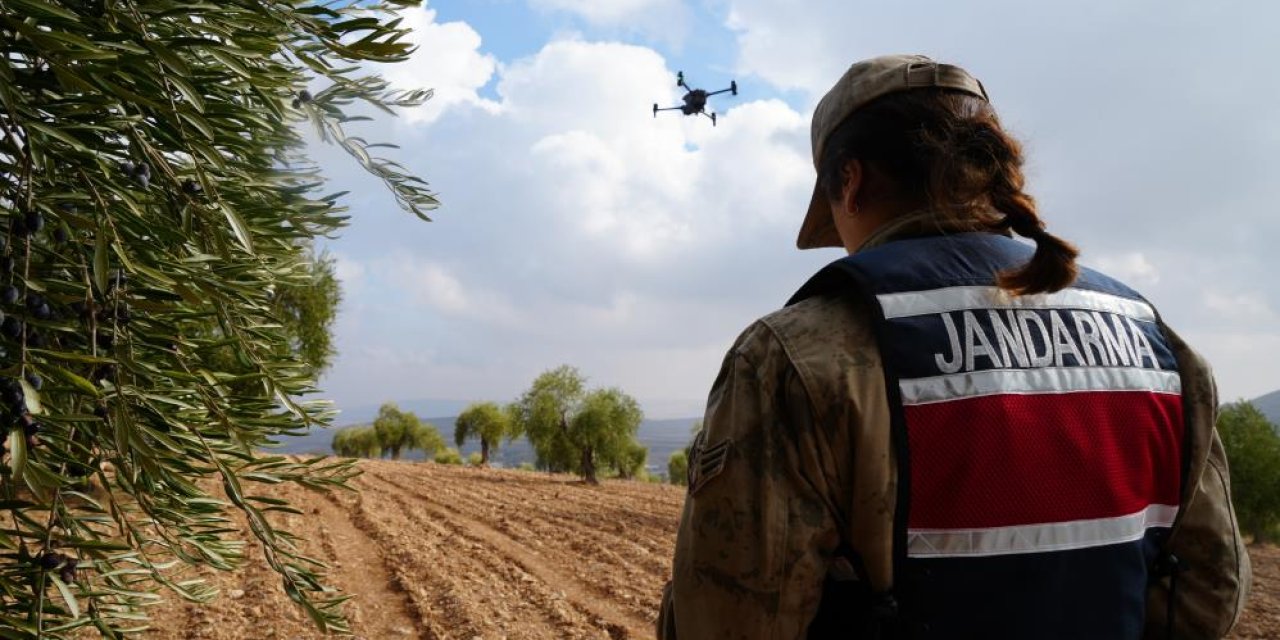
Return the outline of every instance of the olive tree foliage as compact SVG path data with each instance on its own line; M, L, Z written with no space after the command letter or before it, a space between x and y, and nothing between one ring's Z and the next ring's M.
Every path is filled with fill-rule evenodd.
M703 429L703 420L699 419L693 423L690 429L691 439L690 443L683 448L672 453L668 459L668 482L682 486L688 484L688 466L694 443Z
M684 448L673 452L669 457L667 469L668 473L668 480L671 484L682 485L687 485L688 481L688 452Z
M488 466L492 450L497 448L502 439L509 441L521 435L516 426L513 408L504 408L493 402L472 403L460 413L455 422L454 442L460 448L465 441L471 438L478 438L480 442L480 460L477 466Z
M382 448L372 427L346 427L335 432L331 447L336 454L343 457L358 458L375 458L381 455Z
M145 625L142 608L161 587L190 600L210 599L216 592L190 575L193 564L231 570L245 559L236 512L244 518L288 595L325 631L347 632L338 593L325 587L319 563L300 554L295 538L267 518L272 511L295 512L289 505L262 495L262 485L289 482L320 489L342 486L354 472L350 461L298 460L255 453L276 438L326 424L332 416L325 403L306 399L330 349L314 332L289 330L289 315L318 304L309 290L325 263L311 255L314 238L333 235L345 222L340 194L324 194L320 170L305 157L298 124L310 124L388 186L401 207L422 218L437 204L425 183L393 162L372 155L378 147L345 132L352 104L388 111L420 103L429 93L391 91L384 81L361 71L365 62L401 62L410 51L394 12L417 2L361 3L169 0L0 0L0 346L0 421L5 431L0 490L0 637L70 637L86 625L111 638Z
M1274 539L1280 532L1280 437L1275 426L1252 404L1244 401L1225 405L1219 413L1217 428L1227 454L1231 479L1233 502L1242 531L1252 536L1255 542L1265 542Z
M393 460L399 460L405 451L418 449L431 454L444 446L444 440L433 425L423 424L414 413L401 411L394 403L386 403L381 406L372 426L382 457L390 456Z
M634 462L638 445L636 435L643 413L634 398L615 388L586 391L584 378L575 368L565 365L541 374L512 407L516 428L528 438L535 450L539 466L552 471L573 471L592 484L598 483L598 466L602 463L621 469L635 469Z
M346 427L338 430L334 435L331 446L334 452L339 456L355 458L380 458L389 455L398 460L406 451L421 450L429 457L444 447L444 441L438 430L431 424L422 422L412 412L402 412L393 404L384 404L380 409L378 416L373 425Z

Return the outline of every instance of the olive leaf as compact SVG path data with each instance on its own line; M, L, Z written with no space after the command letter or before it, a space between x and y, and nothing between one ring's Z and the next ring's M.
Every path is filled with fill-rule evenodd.
M396 12L419 1L315 3L102 0L0 0L0 386L0 419L4 424L0 504L6 524L0 536L0 638L126 637L145 624L147 604L162 596L203 602L216 594L209 585L189 578L191 564L231 570L246 561L239 524L245 521L287 594L324 633L352 633L340 609L345 597L326 585L271 515L292 508L259 489L282 481L320 490L342 487L357 471L350 462L287 458L259 453L284 437L329 424L332 408L314 398L317 377L334 357L330 331L339 297L334 261L314 247L317 238L334 237L347 222L343 193L327 193L322 172L305 154L304 127L313 127L389 189L399 206L423 220L439 204L427 183L353 130L375 112L392 113L428 100L430 91L392 89L367 63L400 63L412 51Z

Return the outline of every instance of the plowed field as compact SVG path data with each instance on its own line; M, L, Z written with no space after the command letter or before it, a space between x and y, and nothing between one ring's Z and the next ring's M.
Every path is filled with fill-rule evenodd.
M650 638L663 582L668 578L683 491L677 487L615 481L594 488L567 477L527 472L469 469L429 464L363 462L365 473L353 482L360 492L327 495L293 487L275 489L308 515L287 517L285 525L305 539L305 553L331 563L330 581L354 598L346 606L360 639ZM156 629L143 637L160 640L196 639L239 640L320 638L255 555L237 574L208 574L224 594L210 605L169 604L153 609ZM1255 596L1235 638L1280 638L1280 553L1269 547L1255 551Z

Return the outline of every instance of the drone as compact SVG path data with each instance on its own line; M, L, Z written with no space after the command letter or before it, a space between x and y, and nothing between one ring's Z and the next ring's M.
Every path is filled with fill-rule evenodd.
M686 84L682 70L677 75L677 86L684 88L687 92L682 98L684 105L666 108L660 108L656 102L653 106L653 112L655 119L659 111L679 110L685 115L701 114L710 118L715 126L718 116L713 112L706 112L707 99L712 96L724 93L730 93L736 97L738 90L737 82L732 80L729 88L713 92L709 92L703 89L692 89Z

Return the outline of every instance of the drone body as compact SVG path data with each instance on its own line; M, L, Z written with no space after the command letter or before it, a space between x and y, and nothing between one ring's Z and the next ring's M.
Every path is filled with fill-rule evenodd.
M679 110L686 116L690 115L703 114L710 118L715 126L717 119L716 113L705 111L709 97L724 93L730 93L736 96L738 92L736 81L732 81L729 88L717 91L709 92L703 89L694 89L687 86L682 71L677 73L677 86L684 88L687 92L682 99L684 105L666 108L660 108L656 102L653 106L653 112L655 119L659 111Z

